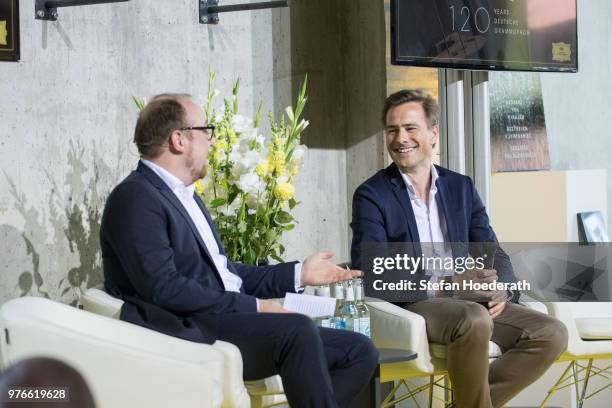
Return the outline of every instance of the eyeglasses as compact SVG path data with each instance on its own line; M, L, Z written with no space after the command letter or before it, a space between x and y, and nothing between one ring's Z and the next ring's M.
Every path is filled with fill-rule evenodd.
M213 125L209 125L205 126L200 126L184 127L179 129L177 129L182 131L189 130L199 130L203 132L207 135L208 141L212 140L213 136L214 136L215 126Z

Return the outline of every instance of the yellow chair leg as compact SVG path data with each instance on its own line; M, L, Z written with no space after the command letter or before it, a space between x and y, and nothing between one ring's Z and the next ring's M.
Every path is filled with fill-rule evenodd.
M558 386L563 383L567 380L566 376L568 372L572 367L573 369L574 361L571 361L566 368L555 384L550 388L546 397L542 402L539 407L540 408L544 408L546 404L558 389Z

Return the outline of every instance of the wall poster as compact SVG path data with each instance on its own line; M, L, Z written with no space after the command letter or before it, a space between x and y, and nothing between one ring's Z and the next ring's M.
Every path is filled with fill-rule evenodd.
M519 72L514 73L500 72L489 72L489 89L491 124L491 167L493 172L540 170L550 170L550 161L542 94L539 74Z
M20 59L19 38L19 7L18 0L0 0L0 60L5 61L17 61Z

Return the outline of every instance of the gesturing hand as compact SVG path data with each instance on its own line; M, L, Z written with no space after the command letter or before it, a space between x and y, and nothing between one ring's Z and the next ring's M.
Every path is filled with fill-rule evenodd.
M322 251L314 254L308 257L303 263L301 273L301 280L302 285L310 285L314 286L327 284L350 279L361 276L362 272L358 270L352 270L344 269L335 265L330 259L333 255L333 253L329 251Z

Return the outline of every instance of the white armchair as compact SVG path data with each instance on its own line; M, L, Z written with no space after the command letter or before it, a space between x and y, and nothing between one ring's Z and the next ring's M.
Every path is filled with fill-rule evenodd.
M408 398L412 398L421 391L429 390L430 402L433 397L434 386L448 391L446 383L446 346L441 344L429 343L427 338L426 323L422 316L387 302L376 300L371 300L366 303L370 309L371 327L372 338L375 345L380 348L389 348L409 350L415 351L418 355L416 359L411 361L380 365L380 382L395 381L396 385L388 398L383 402L383 406L391 405ZM419 377L429 377L429 384L413 387L408 386L407 380ZM494 359L501 355L501 350L498 345L493 342L489 342L489 358ZM392 401L392 397L401 386L405 386L408 392ZM527 306L536 310L545 311L544 305L537 302L530 302ZM450 393L445 392L445 397L449 403ZM435 376L440 376L436 381Z
M152 408L174 406L195 408L220 407L224 398L222 393L224 356L219 350L210 346L181 340L123 322L110 319L43 298L25 297L8 301L0 307L0 368L5 368L23 359L34 357L49 357L58 359L72 366L82 374L90 389L98 408L116 408L142 406Z
M581 407L589 397L611 386L610 374L610 365L602 370L594 365L595 360L612 360L612 303L606 302L591 303L587 302L572 303L568 302L552 302L546 304L549 314L555 317L564 323L568 331L568 346L566 351L558 360L570 362L555 385L548 391L548 395L540 406L544 406L556 391L570 385L574 385L576 390L576 406ZM606 380L605 385L587 395L587 388L589 380L596 376ZM582 388L578 391L579 383L582 383Z
M221 353L224 361L223 366L224 370L223 379L223 407L265 407L286 402L280 376L275 376L257 381L243 382L243 366L242 359L239 349L231 343L216 341L211 347ZM123 301L113 297L98 289L89 289L80 300L85 310L118 320ZM148 329L137 328L143 331Z

